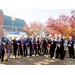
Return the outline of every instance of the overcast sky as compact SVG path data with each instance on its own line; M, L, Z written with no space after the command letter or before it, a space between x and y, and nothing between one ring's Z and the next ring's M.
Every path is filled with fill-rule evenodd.
M2 9L5 15L12 16L13 16L13 13L17 19L18 18L25 20L25 22L29 24L31 22L33 22L37 20L38 22L42 22L45 23L48 19L48 18L52 16L54 19L57 19L60 14L64 13L69 16L72 14L70 12L75 9Z

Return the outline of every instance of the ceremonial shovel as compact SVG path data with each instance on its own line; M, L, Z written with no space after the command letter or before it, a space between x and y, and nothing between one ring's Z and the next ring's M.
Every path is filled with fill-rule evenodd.
M48 52L48 55L46 55L47 58L50 57L49 53L51 45L52 44L48 44L47 48Z

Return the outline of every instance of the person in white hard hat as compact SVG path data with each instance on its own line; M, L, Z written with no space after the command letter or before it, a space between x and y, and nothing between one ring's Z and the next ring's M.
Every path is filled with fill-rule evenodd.
M20 52L18 52L18 57L20 53L21 58L22 56L22 44L23 46L22 36L20 34L20 40L19 38L18 42L20 45L19 44L20 50Z
M55 42L53 37L52 36L51 41L50 53L51 56L49 57L53 58L54 57L54 53L56 46L56 42Z
M16 57L16 53L18 48L17 41L18 43L17 38L17 36L14 36L13 44L14 52L15 57Z
M63 55L64 57L64 39L63 41L62 36L63 35L59 34L58 46L57 49L58 47L57 52L56 58L57 57L58 58L60 54L60 59L63 60L64 59Z
M74 58L74 39L73 41L72 36L69 36L68 45L69 53L70 59L73 55L73 60ZM71 55L72 55L72 56L71 57Z
M48 41L46 36L43 41L43 45L44 51L44 55L47 55L48 54L47 49L47 47Z
M51 39L52 35L50 33L48 40L48 45L52 44L51 43ZM50 51L49 49L49 53L50 55Z
M35 47L35 43L34 36L32 36L30 41L29 42L30 54L30 56L35 55L34 53Z

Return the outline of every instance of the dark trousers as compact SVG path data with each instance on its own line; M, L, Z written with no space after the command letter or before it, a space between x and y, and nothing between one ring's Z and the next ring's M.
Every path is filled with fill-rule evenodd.
M31 55L35 52L34 51L31 47L30 50L30 56L33 56Z
M54 55L54 49L51 49L50 51L51 55L50 53L51 57L50 55L51 59Z
M73 55L73 60L74 58L74 50L73 50L69 48L69 53L70 59Z
M18 56L21 55L22 57L22 49L21 46L19 51L18 49Z
M61 49L57 48L56 53L56 58L58 58L60 54L60 50Z
M4 55L5 53L3 48L1 51L1 61L3 61Z
M39 51L36 47L35 52L36 50L36 54L39 54Z
M62 59L63 61L64 57L64 52L63 48L60 48L60 59Z
M64 50L64 58L66 54L66 50Z
M32 49L30 47L30 56L32 56Z
M16 58L16 54L17 50L18 49L14 48L14 54Z
M41 48L38 48L38 49L39 54L38 52L39 56L41 52Z
M44 54L46 54L47 56L48 52L47 49L48 48L44 47Z
M26 47L24 47L24 56L27 56L28 51ZM26 50L26 54L25 52Z

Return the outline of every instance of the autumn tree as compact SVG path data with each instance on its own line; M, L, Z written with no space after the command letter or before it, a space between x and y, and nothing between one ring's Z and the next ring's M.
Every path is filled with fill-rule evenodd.
M35 21L31 23L30 22L30 27L28 27L29 25L28 24L24 25L23 31L24 29L25 33L26 31L29 36L33 34L36 36L39 36L43 31L43 23L42 23Z

